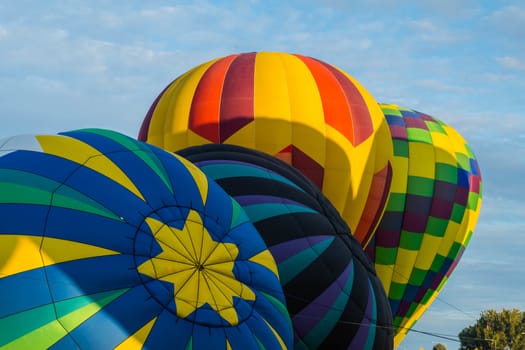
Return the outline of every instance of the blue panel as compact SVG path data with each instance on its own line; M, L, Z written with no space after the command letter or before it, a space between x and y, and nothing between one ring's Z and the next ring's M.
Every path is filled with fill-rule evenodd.
M14 204L0 203L0 211L1 215L0 224L0 234L12 234L14 233L22 235L33 235L38 236L42 235L45 226L49 208L48 206L25 204ZM31 217L31 221L27 219Z
M52 291L53 298L57 301L81 295L89 294L93 294L104 291L128 288L135 286L142 283L137 272L133 257L129 255L112 255L83 259L59 264L46 267L50 290Z
M51 207L49 211L49 216L46 228L46 236L73 241L80 242L117 251L122 253L133 254L133 239L135 235L136 228L128 223L92 214L59 207Z
M103 312L99 312L95 314L79 326L70 332L72 336L82 349L94 348L99 349L109 349L114 348L132 335L162 312L163 308L142 286L130 290L104 307Z
M159 316L149 335L144 344L144 349L164 349L168 346L174 349L185 349L186 346L192 334L194 325L192 323L179 319L174 318L170 312L164 311Z
M36 269L25 272L5 277L0 278L0 294L2 298L0 305L0 318L5 317L11 314L40 306L49 304L52 302L47 284L46 277L43 269Z

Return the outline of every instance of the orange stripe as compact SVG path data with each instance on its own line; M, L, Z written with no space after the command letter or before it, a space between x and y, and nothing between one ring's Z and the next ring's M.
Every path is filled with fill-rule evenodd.
M354 137L351 113L348 101L344 92L338 80L327 67L328 65L307 56L295 55L305 63L311 72L316 82L322 102L325 122L337 130L342 134L354 145Z
M220 139L219 127L219 123L221 100L221 96L225 77L232 61L239 55L231 55L220 59L210 66L203 75L197 86L192 102L189 119L189 129L214 143L219 143Z

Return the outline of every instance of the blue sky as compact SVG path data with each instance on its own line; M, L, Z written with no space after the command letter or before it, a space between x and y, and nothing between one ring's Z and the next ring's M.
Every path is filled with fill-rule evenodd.
M233 53L252 51L282 51L312 56L342 68L362 83L379 102L394 103L430 114L455 127L469 142L479 160L484 182L484 200L479 222L469 247L442 293L414 328L420 331L456 336L462 328L474 322L482 310L489 308L515 307L525 310L525 299L522 295L525 284L525 205L522 198L525 191L525 125L523 114L525 90L525 4L520 0L431 0L425 1L377 0L275 1L271 0L215 1L16 1L0 0L0 117L3 122L0 138L19 134L52 133L85 127L108 128L135 137L144 115L158 93L172 80L191 67L213 58ZM442 341L450 349L458 348L459 343L411 331L399 349L431 349L434 343Z

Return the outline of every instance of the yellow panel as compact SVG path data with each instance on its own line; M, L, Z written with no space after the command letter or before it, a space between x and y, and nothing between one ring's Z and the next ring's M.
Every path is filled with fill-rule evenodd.
M0 235L0 275L4 276L18 273L58 263L92 257L108 255L119 254L119 252L82 243L54 238L26 235Z
M255 125L253 122L246 125L240 129L223 142L226 144L230 144L242 146L248 148L255 149ZM259 151L271 154L268 150L259 149Z
M410 176L418 176L433 179L435 176L435 163L434 146L429 144L418 142L409 142L409 152L410 158L408 174Z
M249 261L251 261L258 264L263 266L272 271L275 275L279 277L279 276L276 264L274 259L272 255L269 250L265 250L249 258Z
M448 256L448 254L454 242L459 229L460 229L460 224L454 223L456 222L449 221L445 234L442 240L442 242L439 248L438 253L444 256Z
M457 167L457 160L455 152L452 149L452 147L444 148L440 147L436 147L435 150L435 160L436 164L447 164L453 167Z
M201 196L202 204L206 204L208 192L208 180L206 176L202 171L189 161L182 157L178 157L178 160L185 166L195 182L195 183L199 190Z
M285 70L285 81L288 87L289 101L291 112L291 119L294 124L292 132L292 140L294 144L323 167L325 166L325 158L327 153L325 147L325 129L324 112L322 102L316 82L307 65L300 59L293 55L280 54L280 58Z
M441 237L437 237L429 234L425 234L423 238L417 259L414 267L424 270L429 270L435 257L441 243L442 239Z
M85 166L117 182L143 200L145 199L140 192L123 171L108 158L96 149L85 143L76 139L70 137L58 135L37 135L36 138L40 143L44 152L64 158Z
M396 256L395 270L392 277L392 281L397 283L404 284L408 283L410 276L417 258L418 251L408 250L403 248L399 248L398 251L397 258Z
M467 154L469 153L466 148L466 144L467 144L464 138L453 128L451 126L445 125L444 128L449 136L450 139L453 145L453 147L455 151L460 153Z
M40 255L40 246L43 238L41 236L17 235L0 235L0 277L6 276L33 269L43 267L44 265Z
M394 266L392 265L384 265L376 264L375 267L378 278L379 277L387 295L389 294L389 290L391 285L392 277Z
M151 330L157 319L157 316L147 323L131 336L115 348L115 350L136 350L143 349L144 344Z
M45 266L68 261L77 260L94 257L120 254L120 252L83 243L47 237L45 237L41 249L43 262Z
M393 174L392 176L391 193L406 193L408 184L408 170L409 158L405 157L395 156L392 165L392 170Z
M264 152L274 154L291 143L291 132L290 99L288 95L288 88L284 68L277 53L261 52L256 55L255 63L254 84L254 97L255 135L256 149L260 149Z

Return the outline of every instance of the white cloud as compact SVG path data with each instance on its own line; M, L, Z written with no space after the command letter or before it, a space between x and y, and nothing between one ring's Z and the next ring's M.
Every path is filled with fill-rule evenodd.
M525 61L515 57L505 56L501 57L497 57L496 59L499 64L506 68L521 70L525 70Z

